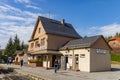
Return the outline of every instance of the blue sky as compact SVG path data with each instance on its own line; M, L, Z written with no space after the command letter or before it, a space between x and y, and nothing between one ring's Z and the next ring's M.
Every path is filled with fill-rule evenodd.
M8 39L15 36L15 34L18 34L19 38L25 42L26 44L28 40L29 40L33 30L35 23L36 20L39 15L42 16L48 17L50 11L50 17L53 19L59 20L59 21L64 18L66 22L71 23L77 31L81 36L88 36L99 35L101 34L105 36L113 35L117 32L120 32L120 0L0 0L0 41L1 48L4 48L7 43Z

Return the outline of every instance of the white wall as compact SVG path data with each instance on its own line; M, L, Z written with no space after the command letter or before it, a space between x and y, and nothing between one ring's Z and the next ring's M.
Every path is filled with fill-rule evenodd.
M84 72L90 72L90 52L89 51L91 50L88 48L88 49L76 49L74 50L74 53L73 53L73 50L69 50L69 52L67 50L66 51L65 50L64 51L59 51L64 54L63 55L72 55L72 57L73 57L73 54L75 55L75 54L78 54L79 55L79 65L78 66L79 66L79 69L80 71L84 71ZM85 57L84 58L80 58L80 56L81 54L85 54ZM74 63L72 62L72 66L76 64L74 64L75 63L75 60ZM69 61L68 62L71 62L71 60L68 58ZM68 56L69 57L69 56ZM73 58L72 58L73 59Z
M90 49L77 49L73 52L76 54L79 54L79 70L82 71L86 72L90 72L90 52L88 50ZM85 57L81 57L81 54L85 54Z

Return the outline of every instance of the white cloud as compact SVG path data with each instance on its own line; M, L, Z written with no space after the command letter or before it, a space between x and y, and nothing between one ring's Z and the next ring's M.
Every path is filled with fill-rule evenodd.
M11 35L13 37L17 34L20 39L26 43L27 43L31 36L33 30L33 26L26 27L24 26L19 26L21 27L17 26L9 26L11 27L3 26L5 27L0 27L1 28L0 31L0 35L1 33L0 37L2 37L0 39L1 43L0 43L3 49L5 46L5 45ZM27 37L26 38L26 36L27 36Z
M37 9L38 10L42 10L42 9L36 6L30 5L26 5L27 8Z
M30 3L30 0L14 0L15 2L26 3Z
M115 24L106 25L99 28L100 32L97 34L101 34L105 36L110 36L113 35L111 36L115 35L116 32L120 32L120 24L117 24L113 23Z
M120 24L113 23L113 24L106 25L102 26L96 26L90 27L87 29L79 29L79 31L77 31L81 34L79 35L84 35L85 37L85 35L89 36L98 35L111 36L113 36L117 33L115 32L119 32L120 34Z
M19 38L25 42L26 44L30 38L31 35L34 27L35 22L38 16L48 16L48 14L44 13L46 14L43 14L39 12L33 12L25 10L21 10L21 9L10 5L6 3L0 2L0 44L2 48L5 48L6 45L8 40L10 37L14 37L17 33L19 37ZM51 15L51 17L54 17L54 15ZM24 1L22 0L16 0L19 1ZM27 0L23 0L25 1Z

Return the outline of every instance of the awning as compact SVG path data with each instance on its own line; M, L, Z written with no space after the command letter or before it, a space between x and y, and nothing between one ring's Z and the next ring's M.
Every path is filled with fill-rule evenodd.
M48 50L50 51L44 50L46 51L40 51L29 53L32 55L36 55L40 54L41 55L48 54L55 55L62 54L62 53L58 51L54 51Z

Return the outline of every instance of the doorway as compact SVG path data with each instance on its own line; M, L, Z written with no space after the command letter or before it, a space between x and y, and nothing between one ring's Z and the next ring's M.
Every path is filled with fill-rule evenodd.
M79 70L79 54L75 54L75 70Z
M53 55L52 58L52 67L54 67L54 62L56 58L56 55Z

